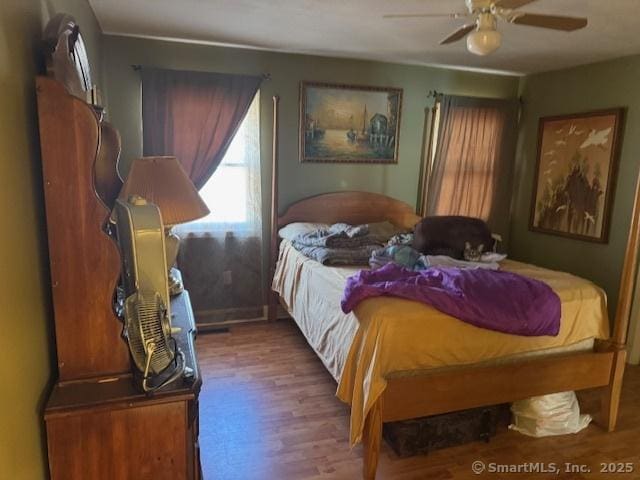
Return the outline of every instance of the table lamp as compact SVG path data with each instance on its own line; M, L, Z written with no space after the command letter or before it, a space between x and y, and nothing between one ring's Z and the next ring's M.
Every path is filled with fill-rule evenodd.
M169 270L168 275L169 290L173 295L181 292L183 287L178 276L173 273L172 268L176 261L179 247L180 238L171 231L174 225L191 221L205 216L211 212L199 195L197 190L176 157L168 156L154 156L135 159L132 164L129 173L119 194L120 199L127 200L133 195L139 195L159 208L165 228L166 242L166 257Z

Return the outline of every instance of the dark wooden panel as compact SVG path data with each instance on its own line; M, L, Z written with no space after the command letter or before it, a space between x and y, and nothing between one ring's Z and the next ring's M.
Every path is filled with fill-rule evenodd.
M121 149L121 138L117 129L109 123L104 120L100 122L100 145L95 164L95 190L102 202L111 210L114 206L118 195L123 184L117 170Z
M46 211L59 373L60 379L65 380L127 372L130 368L127 345L120 335L122 325L112 311L112 296L120 272L120 258L117 246L102 230L102 226L109 213L99 200L94 189L94 166L99 144L99 131L98 118L88 104L66 93L62 85L50 78L40 76L37 80L38 109L43 167Z
M115 410L99 411L85 410L71 416L54 418L47 421L50 471L52 480L132 480L183 479L188 470L187 423L187 402L174 402L147 406Z

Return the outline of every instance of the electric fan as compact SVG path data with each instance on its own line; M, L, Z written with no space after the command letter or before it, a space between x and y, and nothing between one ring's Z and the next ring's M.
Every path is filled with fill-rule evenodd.
M147 393L156 390L178 378L185 370L184 356L177 346L172 334L180 330L171 327L170 302L168 291L167 273L163 225L158 207L137 196L132 196L128 202L117 200L114 210L114 216L123 262L122 276L124 303L123 314L125 327L124 335L128 342L132 360L137 371L135 376L140 382L142 389Z
M172 345L171 328L166 309L159 294L155 292L141 290L128 297L125 302L125 323L128 341L132 358L137 368L143 374L142 387L146 392L151 389L148 382L152 376L162 374L173 362L175 355Z

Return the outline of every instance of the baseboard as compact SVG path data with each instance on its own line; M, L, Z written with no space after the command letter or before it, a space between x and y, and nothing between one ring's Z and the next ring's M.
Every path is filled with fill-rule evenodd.
M268 306L264 306L223 309L211 309L194 311L194 316L198 329L204 331L208 329L214 329L229 325L247 323L262 322L268 320ZM277 315L277 319L286 319L291 317L281 305L278 305Z

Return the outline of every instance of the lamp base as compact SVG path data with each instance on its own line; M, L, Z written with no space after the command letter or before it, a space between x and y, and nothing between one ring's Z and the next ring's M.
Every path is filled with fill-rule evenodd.
M169 292L170 296L174 296L183 292L184 288L181 276L178 270L174 267L177 258L179 247L180 238L176 234L172 232L172 226L165 227L165 250L168 273L167 275Z
M177 269L171 267L168 273L168 283L169 295L172 296L178 295L184 291L184 287L181 276Z

